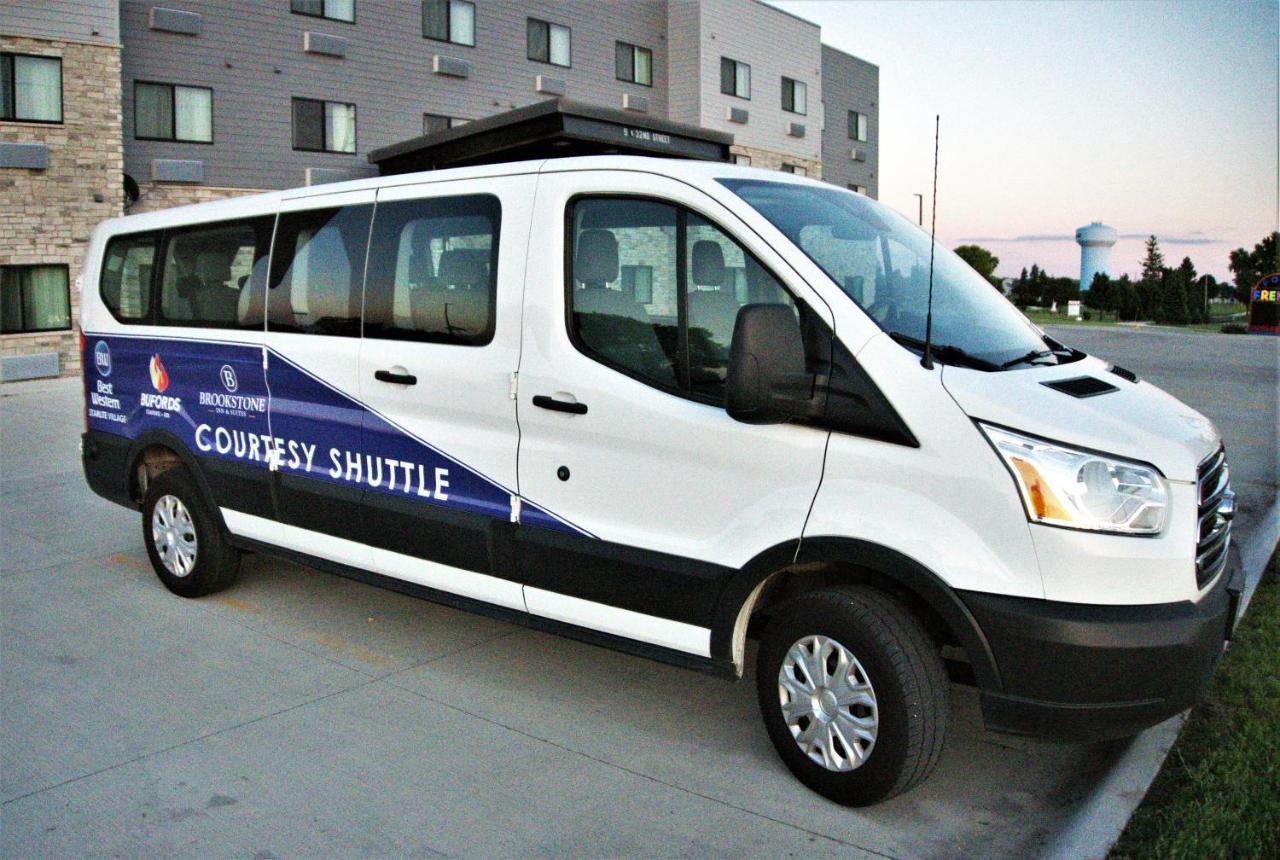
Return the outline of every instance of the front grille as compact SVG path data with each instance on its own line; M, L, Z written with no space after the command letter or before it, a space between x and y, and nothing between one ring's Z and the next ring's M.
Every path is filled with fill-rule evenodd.
M1224 448L1220 448L1201 463L1198 470L1198 535L1196 553L1196 574L1198 587L1202 588L1217 577L1226 566L1230 543L1231 518L1220 514L1219 507L1229 492L1229 473Z

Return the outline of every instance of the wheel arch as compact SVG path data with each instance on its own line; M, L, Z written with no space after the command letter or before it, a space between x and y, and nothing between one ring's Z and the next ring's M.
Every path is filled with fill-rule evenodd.
M205 505L224 532L226 528L219 508L199 462L187 446L178 436L163 430L152 429L144 432L134 439L127 456L126 489L129 498L140 504L145 495L147 482L163 471L176 466L183 466L191 476Z
M741 677L745 663L745 639L751 618L757 613L800 591L840 584L867 584L897 594L922 621L933 636L961 648L970 664L978 687L997 691L1002 688L999 671L988 641L964 602L938 575L903 553L869 541L840 537L807 537L802 541L790 541L762 552L738 572L725 587L718 602L711 637L712 658L730 662Z

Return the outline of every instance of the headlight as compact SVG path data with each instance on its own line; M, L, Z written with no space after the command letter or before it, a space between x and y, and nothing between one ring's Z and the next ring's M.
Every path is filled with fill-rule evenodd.
M1164 480L1152 467L1075 449L980 423L979 426L1013 473L1030 521L1087 530L1124 534L1147 535L1159 533L1167 521L1168 491Z

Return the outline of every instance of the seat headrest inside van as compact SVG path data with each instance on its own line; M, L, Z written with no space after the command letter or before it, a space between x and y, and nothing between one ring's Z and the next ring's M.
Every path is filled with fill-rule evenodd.
M444 286L467 287L478 287L487 284L488 280L485 263L489 252L472 249L450 249L442 253L439 266L439 283Z
M600 229L592 229L580 234L575 258L574 277L585 285L601 286L617 279L619 274L619 253L617 239L611 231Z
M725 284L726 270L722 249L719 243L711 240L699 240L692 245L692 278L695 285L721 287Z

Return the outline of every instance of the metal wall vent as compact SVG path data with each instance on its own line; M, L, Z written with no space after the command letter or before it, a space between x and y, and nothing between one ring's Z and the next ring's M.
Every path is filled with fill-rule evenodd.
M1043 382L1040 384L1077 398L1086 398L1104 394L1119 390L1116 386L1096 378L1084 376L1067 379Z

